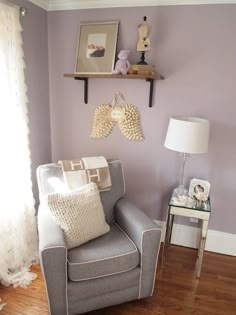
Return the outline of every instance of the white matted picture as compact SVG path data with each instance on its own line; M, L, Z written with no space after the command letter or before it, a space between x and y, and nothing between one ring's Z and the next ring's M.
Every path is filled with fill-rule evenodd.
M198 199L195 196L200 192L205 194L207 198L209 197L210 189L210 183L207 181L199 179L193 178L192 180L191 178L189 189L189 196L193 198Z
M109 22L80 23L80 32L77 50L76 66L75 73L84 74L111 74L114 67L117 40L118 28L118 21L113 21Z

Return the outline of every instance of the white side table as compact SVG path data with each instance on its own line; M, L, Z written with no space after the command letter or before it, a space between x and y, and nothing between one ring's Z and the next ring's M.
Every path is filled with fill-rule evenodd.
M165 253L170 243L174 218L175 215L194 218L198 219L202 221L201 235L198 253L198 257L196 267L196 277L200 277L203 258L208 228L208 225L211 211L210 200L200 203L194 200L190 204L190 202L182 205L172 196L169 202L166 228L166 232L163 250L162 255L162 266L165 258Z

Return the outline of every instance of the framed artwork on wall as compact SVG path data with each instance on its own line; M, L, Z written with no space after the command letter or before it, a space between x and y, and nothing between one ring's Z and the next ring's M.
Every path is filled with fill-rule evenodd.
M113 21L109 22L103 22L81 23L80 26L80 31L77 50L76 65L75 73L82 74L111 74L114 67L117 40L118 28L119 21Z
M207 199L209 197L210 189L210 183L207 181L199 179L193 178L192 180L191 178L189 189L189 196L195 199L199 199L198 194L200 197L204 194Z

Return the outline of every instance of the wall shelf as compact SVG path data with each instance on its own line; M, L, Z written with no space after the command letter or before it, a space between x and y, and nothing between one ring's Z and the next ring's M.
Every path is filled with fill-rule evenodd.
M149 107L152 107L153 91L154 81L157 80L164 80L164 77L158 74L152 75L139 75L129 74L125 75L119 74L76 74L72 73L74 74L64 74L64 77L70 78L74 78L75 80L79 80L84 81L84 101L86 105L88 102L88 79L91 78L97 78L102 79L100 78L109 79L141 79L146 81L150 83L149 98Z

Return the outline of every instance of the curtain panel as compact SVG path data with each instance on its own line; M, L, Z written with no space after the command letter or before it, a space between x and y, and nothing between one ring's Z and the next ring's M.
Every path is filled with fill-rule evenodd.
M24 57L21 32L22 28L20 23L19 8L12 6L1 0L0 3L0 86L1 90L0 97L0 144L1 148L0 155L0 259L0 281L4 286L12 285L25 287L37 276L29 271L32 263L37 260L37 236L35 212L31 178L31 159L30 157L28 120L26 87L24 73Z

